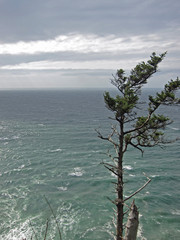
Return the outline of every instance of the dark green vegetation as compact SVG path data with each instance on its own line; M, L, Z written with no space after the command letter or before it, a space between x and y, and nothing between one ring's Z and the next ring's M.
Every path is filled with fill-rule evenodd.
M105 167L116 175L117 179L116 184L115 182L117 197L113 202L116 206L116 231L115 240L129 239L127 237L123 237L123 231L124 227L123 225L125 202L135 195L147 185L150 181L149 177L146 184L136 191L131 196L124 198L123 189L124 191L123 170L123 162L124 156L129 146L139 149L143 155L144 148L149 147L153 147L157 145L168 143L169 142L164 140L164 130L167 125L171 123L171 120L165 116L157 113L160 106L165 104L168 105L180 103L180 99L175 97L176 90L180 89L180 79L172 80L165 85L163 90L155 96L149 96L149 102L147 108L147 114L143 116L138 116L138 109L141 105L140 98L142 88L153 74L157 72L159 63L163 60L166 54L156 55L156 53L152 53L151 57L146 63L142 62L132 69L129 76L126 76L123 69L118 70L116 74L111 81L114 86L118 89L119 93L116 97L112 97L109 92L105 92L104 96L104 100L108 109L114 113L114 119L117 123L117 125L112 127L112 131L109 136L105 137L98 131L98 135L101 139L109 141L113 146L115 150L115 155L107 154L112 159L113 163L104 163Z

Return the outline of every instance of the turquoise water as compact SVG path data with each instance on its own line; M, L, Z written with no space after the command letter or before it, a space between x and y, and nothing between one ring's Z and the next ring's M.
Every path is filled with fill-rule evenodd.
M115 178L100 163L107 158L105 154L111 146L99 139L94 129L99 127L104 134L109 131L112 121L108 118L112 115L105 107L103 101L103 91L99 90L53 91L0 91L0 98L0 232L0 240L14 240L31 239L33 231L37 234L38 239L44 239L47 217L49 221L48 239L59 239L56 230L56 224L44 196L48 199L56 215L61 231L63 240L88 240L113 239L110 233L114 231L112 222L113 212L111 203L106 197L114 198L114 191L112 182ZM139 194L135 197L140 213L140 225L137 239L150 239L168 240L179 239L180 233L180 166L179 162L180 154L180 142L178 141L163 148L157 147L146 150L143 159L139 151L129 149L124 160L125 182L125 195L127 196L145 183L146 179L143 174L144 171L153 181ZM180 136L180 122L179 107L171 106L160 110L174 119L174 123L168 126L166 130L166 135L170 140ZM152 91L146 90L145 96Z

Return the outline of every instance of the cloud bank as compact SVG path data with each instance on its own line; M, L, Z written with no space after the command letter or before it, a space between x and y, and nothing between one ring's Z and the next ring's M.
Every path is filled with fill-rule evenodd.
M55 39L36 41L25 42L21 41L16 43L4 44L0 44L0 54L9 54L13 55L30 54L48 53L63 52L96 53L107 52L113 54L119 52L129 52L136 51L140 52L146 49L158 49L156 48L164 49L168 49L172 50L176 47L180 48L180 44L177 40L170 41L156 34L144 35L128 37L128 38L123 37L119 38L114 35L109 35L103 37L96 35L69 34L71 35L61 35L55 38Z
M4 0L0 2L0 88L28 88L32 85L33 88L60 87L79 87L83 86L104 87L113 73L118 69L122 68L128 71L141 61L146 61L153 52L159 53L168 52L167 56L160 66L165 75L158 73L161 77L158 81L154 82L154 86L160 86L164 80L170 73L174 76L180 75L179 63L180 61L180 13L179 15L180 4L180 0L153 0L145 1L141 0L111 1L106 0L92 1L79 0L75 1L71 0L42 0L20 1Z

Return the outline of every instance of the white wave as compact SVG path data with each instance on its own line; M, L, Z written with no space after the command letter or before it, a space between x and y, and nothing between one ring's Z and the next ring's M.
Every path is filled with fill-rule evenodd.
M142 240L146 240L148 239L144 237L143 234L142 225L139 225L138 230L137 237L141 239Z
M0 137L0 140L4 141L9 140L7 137Z
M180 210L173 210L171 213L174 215L180 215Z
M21 138L18 136L12 136L12 140L15 140Z
M177 131L179 131L180 129L176 127L168 127L171 129Z
M47 150L51 153L58 152L62 152L62 149L60 148L59 148L52 150Z
M58 190L63 191L67 191L67 187L62 187L64 186L60 187L57 187Z
M98 153L102 151L100 150L93 150L90 152L94 153Z
M84 173L85 172L81 169L83 168L77 167L73 169L75 170L67 175L71 176L75 176L79 177L83 175Z
M158 177L161 175L152 175L149 177L153 178Z
M24 164L20 166L19 167L12 170L14 172L18 172L22 170L25 166Z
M11 229L10 230L9 232L0 236L0 240L17 240L26 239L30 239L30 238L32 234L32 230L29 223L29 220L27 220L23 223L19 224L20 225Z
M20 136L15 136L17 135L10 137L0 137L1 142L2 141L15 140L20 138Z
M140 223L139 225L137 234L138 235L136 236L142 240L146 240L148 239L144 237L143 234L143 227ZM139 218L143 217L141 216L143 215L139 214Z
M133 169L132 166L129 165L125 165L123 168L127 170L132 170Z
M38 126L42 127L46 126L42 123L38 124Z
M113 177L117 177L116 176L115 174L111 172L111 176Z

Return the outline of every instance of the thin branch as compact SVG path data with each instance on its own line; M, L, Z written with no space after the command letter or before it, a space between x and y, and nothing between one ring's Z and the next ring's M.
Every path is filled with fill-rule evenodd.
M123 205L129 209L126 211L130 211L131 207L127 204L124 202L123 201ZM125 213L124 212L124 214L125 214Z
M135 192L125 199L124 198L124 202L128 200L138 193L146 187L151 181L151 179L150 178L146 176L148 180L144 185ZM145 174L144 173L144 175L145 175Z
M113 165L105 162L100 163L104 165L104 166L108 166L118 170L118 166Z
M46 240L48 229L48 220L47 218L46 227L44 239L45 240Z
M118 157L111 157L113 156L109 153L109 149L107 152L107 156L112 160L115 165L117 164L117 161L114 159ZM118 154L117 147L115 147L116 154Z
M110 134L108 137L103 137L101 133L96 129L95 130L97 133L99 138L104 139L102 140L106 140L110 142L116 147L118 147L118 144L113 141L111 137L112 137L114 133Z
M112 136L113 136L115 132L118 137L120 136L120 135L116 127L117 126L112 125L112 129L113 131Z
M114 207L113 210L116 215L117 213L117 211Z
M129 209L123 213L123 216L127 214L129 211Z
M60 240L62 240L62 238L59 226L58 222L56 218L56 216L48 200L47 199L45 195L44 197L48 205L55 220L57 227L59 235Z
M117 182L112 182L114 181L110 182L115 185L119 185L118 184Z
M119 174L113 170L113 169L108 167L105 165L103 166L106 168L114 174L119 177Z
M33 226L32 225L31 221L29 219L30 225L35 236L35 239L38 240L38 238Z
M147 117L146 121L140 126L136 128L129 130L123 133L125 134L123 135L127 134L137 131L141 129L145 126L146 126L146 125L149 121L152 115L158 108L161 104L157 105L156 108L155 106L153 110L151 110L151 111Z
M111 117L107 117L111 120L116 121L116 118Z
M142 125L138 127L124 132L124 135L137 131L143 128L148 122L149 121L152 114L153 113L149 114L146 120Z
M108 197L106 198L113 203L115 205L117 205L117 203Z
M125 153L127 149L129 142L125 142L125 146L123 150L123 153Z
M133 147L139 149L137 150L141 151L143 157L144 151L139 147L138 146L139 144L136 145L131 142L129 144L133 146Z

